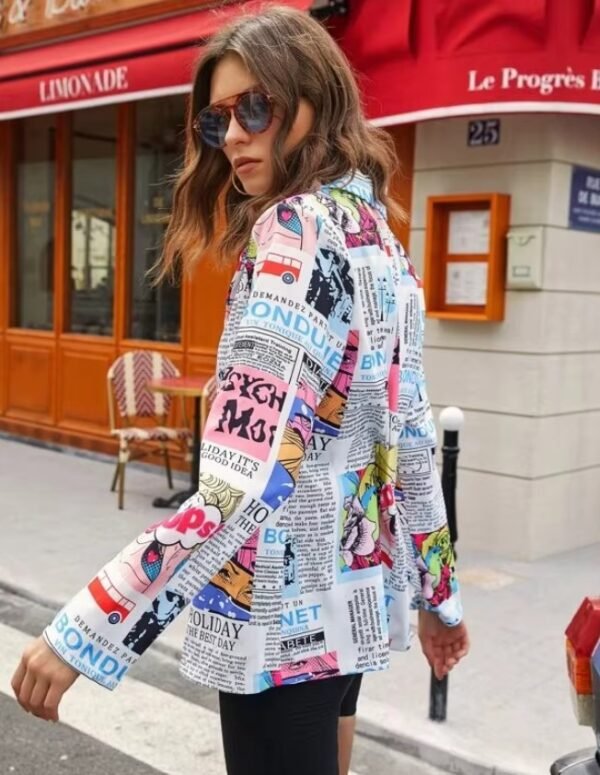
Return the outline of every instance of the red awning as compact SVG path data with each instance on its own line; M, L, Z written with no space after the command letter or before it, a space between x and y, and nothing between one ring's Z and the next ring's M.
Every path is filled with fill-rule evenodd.
M199 45L232 19L241 14L256 12L266 6L264 0L250 0L215 9L210 9L51 45L0 56L0 120L48 112L55 112L101 104L140 99L163 94L189 91L194 64L199 52ZM312 0L285 0L285 4L305 11L312 5Z
M332 30L359 74L369 116L381 125L409 122L432 118L495 112L563 112L600 114L600 0L419 0L352 0L349 14L332 21Z

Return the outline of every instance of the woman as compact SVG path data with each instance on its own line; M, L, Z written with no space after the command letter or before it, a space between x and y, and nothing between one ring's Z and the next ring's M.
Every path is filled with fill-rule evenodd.
M218 387L203 437L199 491L172 516L155 524L103 568L26 651L12 681L21 706L44 719L57 720L59 700L80 672L109 688L115 688L127 670L187 603L192 603L180 670L186 677L218 689L228 775L333 775L338 772L337 728L341 717L340 772L347 772L354 710L362 673L388 667L390 645L403 651L409 643L409 607L419 608L419 633L423 652L438 676L444 676L468 650L440 485L433 460L434 432L422 371L422 291L411 264L387 225L386 209L396 209L386 193L395 161L386 135L365 123L352 73L338 48L318 23L300 12L273 8L258 16L240 19L208 43L196 73L187 132L186 163L176 185L173 214L166 240L161 275L174 272L180 255L189 262L216 244L222 257L240 253L218 357ZM225 231L216 228L226 215Z

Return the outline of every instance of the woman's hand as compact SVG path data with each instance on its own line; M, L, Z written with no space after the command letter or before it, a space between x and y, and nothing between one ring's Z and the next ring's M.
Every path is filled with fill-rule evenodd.
M38 637L26 647L11 682L11 686L20 705L27 711L42 719L55 721L59 720L58 707L62 697L80 674L64 662L55 654L42 637Z
M429 611L419 610L418 634L423 653L438 679L445 677L468 652L470 647L467 629L463 622L453 627L445 626L435 613Z

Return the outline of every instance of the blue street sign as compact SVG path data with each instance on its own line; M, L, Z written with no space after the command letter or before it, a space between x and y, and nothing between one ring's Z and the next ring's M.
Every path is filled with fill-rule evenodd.
M600 232L600 170L575 166L572 171L569 214L569 227L575 229Z

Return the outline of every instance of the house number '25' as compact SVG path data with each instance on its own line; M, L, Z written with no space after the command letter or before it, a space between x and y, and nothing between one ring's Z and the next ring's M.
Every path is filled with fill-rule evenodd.
M472 146L499 145L500 135L500 119L486 119L484 120L475 120L469 121L468 128L468 145Z

